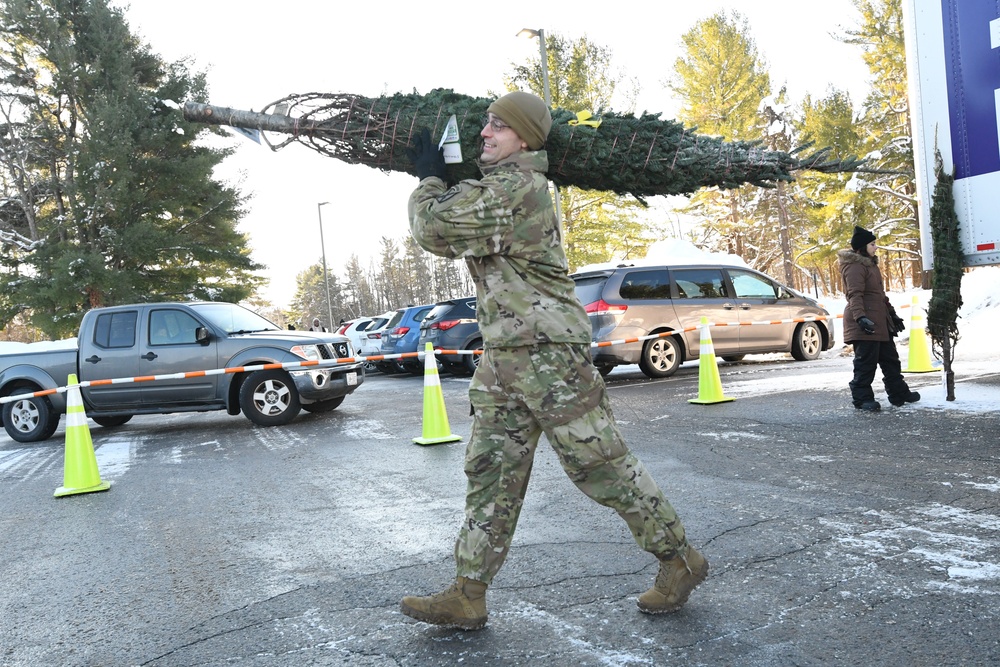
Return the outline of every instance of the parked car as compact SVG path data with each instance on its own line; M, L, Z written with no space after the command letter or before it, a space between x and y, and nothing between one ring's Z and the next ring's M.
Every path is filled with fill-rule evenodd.
M335 333L348 337L352 344L353 349L357 351L359 355L365 341L366 341L365 334L375 323L375 318L363 316L362 317L354 318L341 324Z
M373 318L372 322L369 326L363 333L361 345L358 349L359 355L367 357L380 355L382 347L381 339L387 324L395 313L395 311L389 311ZM364 367L367 372L372 372L378 370L376 362L364 362Z
M434 306L434 303L418 306L410 306L398 309L388 323L381 338L382 348L381 353L385 355L417 352L420 335L420 322ZM377 363L378 368L386 373L407 372L418 375L423 373L423 362L416 358L406 358L383 361Z
M423 349L428 341L432 344L435 350L474 350L482 348L483 341L476 316L476 297L466 297L438 302L421 322L418 349ZM437 355L443 370L459 374L473 374L482 355Z
M684 265L621 266L573 274L577 294L591 319L593 342L626 339L673 331L675 335L643 341L594 348L594 362L604 375L617 365L638 363L643 373L650 377L660 378L672 375L683 361L696 360L700 355L700 330L683 331L698 326L703 315L711 322L767 322L812 317L829 317L830 313L815 301L748 267L703 263ZM751 326L712 327L710 332L716 354L727 361L738 361L748 354L788 352L797 360L813 360L834 345L833 325L830 320Z

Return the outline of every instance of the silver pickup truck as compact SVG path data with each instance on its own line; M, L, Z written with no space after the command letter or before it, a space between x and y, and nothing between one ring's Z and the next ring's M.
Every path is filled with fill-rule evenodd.
M349 338L337 334L282 330L266 319L238 305L218 302L156 303L99 308L86 312L80 326L77 348L0 355L0 397L28 394L66 385L69 374L76 374L80 382L119 378L131 378L314 360L321 361L355 357ZM333 410L365 380L361 361L329 366L196 375L162 380L105 384L81 388L87 416L103 427L121 426L137 414L162 414L189 411L227 410L232 416L242 412L254 423L265 427L290 423L301 409L318 413ZM64 392L24 398L1 404L0 417L9 436L20 443L44 440L52 436L67 405Z

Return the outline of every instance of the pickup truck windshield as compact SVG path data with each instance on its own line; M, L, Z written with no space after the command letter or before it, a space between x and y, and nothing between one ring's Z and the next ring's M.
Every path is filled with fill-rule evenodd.
M281 329L264 318L238 305L226 303L205 303L203 304L191 304L191 307L215 325L223 330L228 334L257 332L262 331L277 331Z

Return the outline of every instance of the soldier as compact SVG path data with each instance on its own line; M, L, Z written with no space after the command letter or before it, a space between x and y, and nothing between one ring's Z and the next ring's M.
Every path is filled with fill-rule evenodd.
M552 123L549 109L538 96L514 91L491 103L484 121L480 180L466 180L448 188L443 154L424 129L407 152L421 180L408 202L411 234L423 248L439 256L465 259L477 290L477 315L484 340L484 354L468 390L475 415L464 464L468 480L465 516L455 547L457 581L446 590L426 597L404 596L401 612L424 622L470 630L482 628L487 622L485 592L507 556L517 522L539 438L544 431L570 479L590 498L619 512L639 545L661 562L654 586L637 598L640 611L653 614L677 611L708 574L708 561L687 543L681 521L641 462L630 452L613 418L604 383L590 356L590 322L574 291L547 180L547 153L541 150Z

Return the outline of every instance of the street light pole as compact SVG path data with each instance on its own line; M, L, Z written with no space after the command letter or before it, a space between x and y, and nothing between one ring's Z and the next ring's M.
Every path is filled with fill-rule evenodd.
M333 323L332 312L331 296L327 270L327 264L325 250L325 244L323 230L322 212L321 207L330 202L321 202L317 204L321 242L323 270L324 283L326 293L328 321L328 330L332 330Z
M530 38L535 37L539 39L542 76L543 82L543 95L545 104L551 109L551 99L547 58L547 51L545 41L545 34L543 29L532 29L524 28L516 35ZM561 204L558 186L554 183L552 183L554 194L555 211L560 228L562 227L561 210Z

